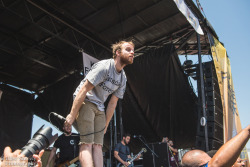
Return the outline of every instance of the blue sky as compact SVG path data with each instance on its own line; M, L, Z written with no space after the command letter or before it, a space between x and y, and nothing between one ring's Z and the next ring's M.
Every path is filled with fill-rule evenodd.
M239 1L231 0L200 0L200 3L207 18L212 25L216 32L219 37L219 39L224 45L227 51L230 60L231 66L231 70L233 79L234 87L238 109L240 116L242 127L243 128L250 124L250 76L248 68L250 64L250 53L247 51L250 47L250 9L249 11L250 1L248 0L243 0ZM246 148L250 148L250 143L249 141Z
M248 72L248 68L250 65L250 54L247 52L250 47L250 10L248 9L250 5L250 1L248 0L234 1L236 0L200 0L201 5L204 11L207 18L212 25L216 32L219 37L219 41L223 42L229 56L230 60L234 86L236 96L237 104L240 116L241 122L243 128L247 126L250 122L249 120L250 114L250 75ZM34 122L33 127L32 135L43 124L45 124L45 127L52 125L48 123L35 116L33 122ZM59 132L53 128L53 134ZM246 148L250 148L250 143L249 141Z

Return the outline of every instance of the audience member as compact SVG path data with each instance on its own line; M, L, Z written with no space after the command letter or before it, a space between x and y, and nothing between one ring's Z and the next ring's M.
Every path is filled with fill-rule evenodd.
M192 150L184 154L182 158L182 166L187 167L202 167L200 166L209 167L215 166L222 167L228 167L233 166L240 154L240 153L246 144L249 139L250 135L250 125L247 126L247 127L240 132L234 137L223 145L216 153L212 158L206 153L200 150Z

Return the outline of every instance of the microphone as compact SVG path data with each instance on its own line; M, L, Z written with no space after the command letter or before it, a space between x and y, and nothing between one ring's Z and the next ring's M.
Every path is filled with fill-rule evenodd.
M50 113L54 115L54 117L55 117L61 121L65 122L66 120L64 117L54 112L52 112Z
M140 135L133 135L133 138L140 138L142 136Z
M49 120L51 124L52 124L56 127L62 132L64 132L63 128L64 124L64 123L66 120L67 119L62 116L54 112L50 112L49 116Z

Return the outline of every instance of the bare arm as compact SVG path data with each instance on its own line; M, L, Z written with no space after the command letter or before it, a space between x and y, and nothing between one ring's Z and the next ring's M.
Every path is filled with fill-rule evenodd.
M238 134L230 140L223 145L216 153L208 164L209 167L219 166L220 167L225 167L232 166L237 159L239 157L240 153L246 144L249 139L250 135L250 125L248 125L248 127L244 129Z
M56 153L57 148L55 147L53 147L50 153L46 167L49 167L51 161L55 155Z
M119 98L114 95L113 94L108 104L106 111L106 123L104 133L106 133L109 123L113 115L117 104L118 99Z
M118 154L118 151L114 151L114 156L118 161L127 166L130 165L128 163L122 160Z
M178 153L178 150L177 149L172 147L173 146L169 146L169 148L170 148L172 152L177 153Z
M79 92L75 98L73 102L70 114L68 114L67 118L66 116L66 120L65 124L68 126L71 126L75 119L78 113L80 108L86 97L87 92L93 89L94 87L93 83L92 85L88 80L86 80Z

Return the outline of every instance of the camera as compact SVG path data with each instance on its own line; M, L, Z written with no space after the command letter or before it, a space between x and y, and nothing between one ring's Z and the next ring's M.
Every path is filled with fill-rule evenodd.
M33 154L38 154L42 149L46 148L50 145L58 138L58 134L54 134L56 135L52 136L52 128L49 127L43 128L45 126L43 125L33 136L33 138L29 140L27 144L21 149L21 154L26 155L24 156L29 158L32 157Z

